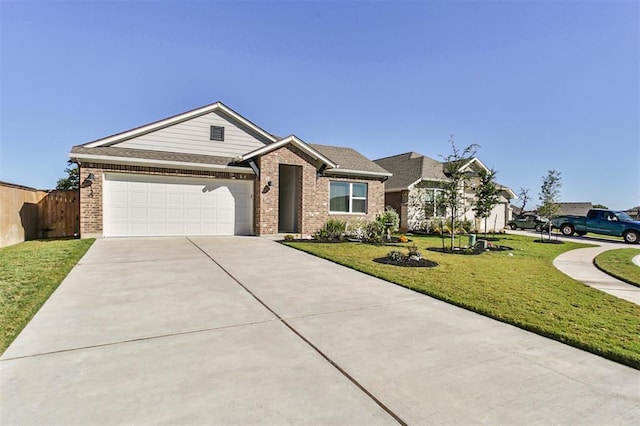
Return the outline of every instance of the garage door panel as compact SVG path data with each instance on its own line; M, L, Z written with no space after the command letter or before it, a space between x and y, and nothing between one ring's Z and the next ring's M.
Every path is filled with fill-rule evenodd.
M105 236L217 235L250 234L252 230L253 203L252 198L252 181L222 180L117 174L107 174L104 183L104 226Z

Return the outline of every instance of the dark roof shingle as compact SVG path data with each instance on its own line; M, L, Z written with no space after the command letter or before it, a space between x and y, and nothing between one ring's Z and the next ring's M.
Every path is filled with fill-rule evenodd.
M387 170L393 174L386 183L386 187L387 191L405 189L410 185L421 179L437 181L442 181L447 179L444 171L443 164L433 159L414 152L410 152L393 156L374 160L375 163Z
M110 147L96 147L90 148L82 146L74 146L71 151L72 158L74 154L87 154L99 156L128 158L167 161L171 161L189 163L195 163L219 165L228 165L233 162L233 158L205 155L170 152L146 150L129 148Z
M315 144L308 144L314 149L340 166L339 169L334 169L338 171L341 169L384 174L390 172L374 162L370 160L352 148L339 147Z

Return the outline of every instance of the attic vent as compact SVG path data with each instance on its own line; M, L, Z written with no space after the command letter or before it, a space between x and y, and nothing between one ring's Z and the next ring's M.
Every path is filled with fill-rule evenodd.
M224 141L224 127L216 126L210 126L210 140L219 141Z

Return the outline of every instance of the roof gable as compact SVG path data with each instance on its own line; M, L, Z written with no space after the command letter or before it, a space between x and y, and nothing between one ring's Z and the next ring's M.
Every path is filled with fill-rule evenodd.
M221 102L215 102L215 103L198 108L151 123L129 130L99 139L82 145L88 148L93 148L101 146L110 146L119 143L178 124L212 113L218 113L219 116L225 115L230 119L242 126L253 132L258 136L269 142L275 142L277 138L256 125L228 107Z
M320 161L329 167L334 168L339 166L317 150L294 135L291 135L276 142L269 144L247 153L239 156L237 160L238 162L251 160L253 158L261 156L278 149L288 144L292 144L313 158Z
M388 177L392 174L353 149L349 148L331 146L314 144L308 144L294 135L291 135L278 141L255 150L246 154L240 156L235 160L238 162L248 161L252 159L269 153L289 144L292 144L311 157L324 165L323 169L323 173L332 174L339 174L356 175L380 177Z
M409 189L419 182L424 181L440 182L448 180L446 172L446 163L439 161L415 152L410 152L375 160L373 161L393 174L386 183L386 192L391 192ZM461 161L460 170L468 169L476 172L480 170L490 170L476 157ZM505 193L505 197L510 198L515 198L515 194L512 190L505 186L498 184L499 189Z
M386 183L386 190L390 191L407 189L412 185L421 180L442 181L448 179L444 173L443 164L435 160L415 152L409 152L393 156L374 160L375 163L393 174Z
M170 165L227 168L231 167L247 169L256 167L250 160L278 149L288 144L292 144L306 154L318 161L317 166L320 173L366 176L379 178L392 176L389 172L353 149L323 145L314 145L308 144L294 135L283 138L279 138L265 131L220 102L212 104L107 137L73 147L71 151L71 158L80 161L104 162L118 164L138 164L153 165L155 161L159 164ZM215 137L224 134L221 141ZM212 137L214 129L220 131ZM221 133L219 127L225 129Z

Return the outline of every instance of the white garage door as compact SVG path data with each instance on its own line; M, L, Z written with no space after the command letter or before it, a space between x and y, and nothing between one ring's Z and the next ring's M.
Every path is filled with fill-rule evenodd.
M126 236L169 236L192 235L245 235L253 233L252 224L253 203L252 196L253 183L249 181L137 175L123 174L107 174L104 181L103 218L105 237Z

